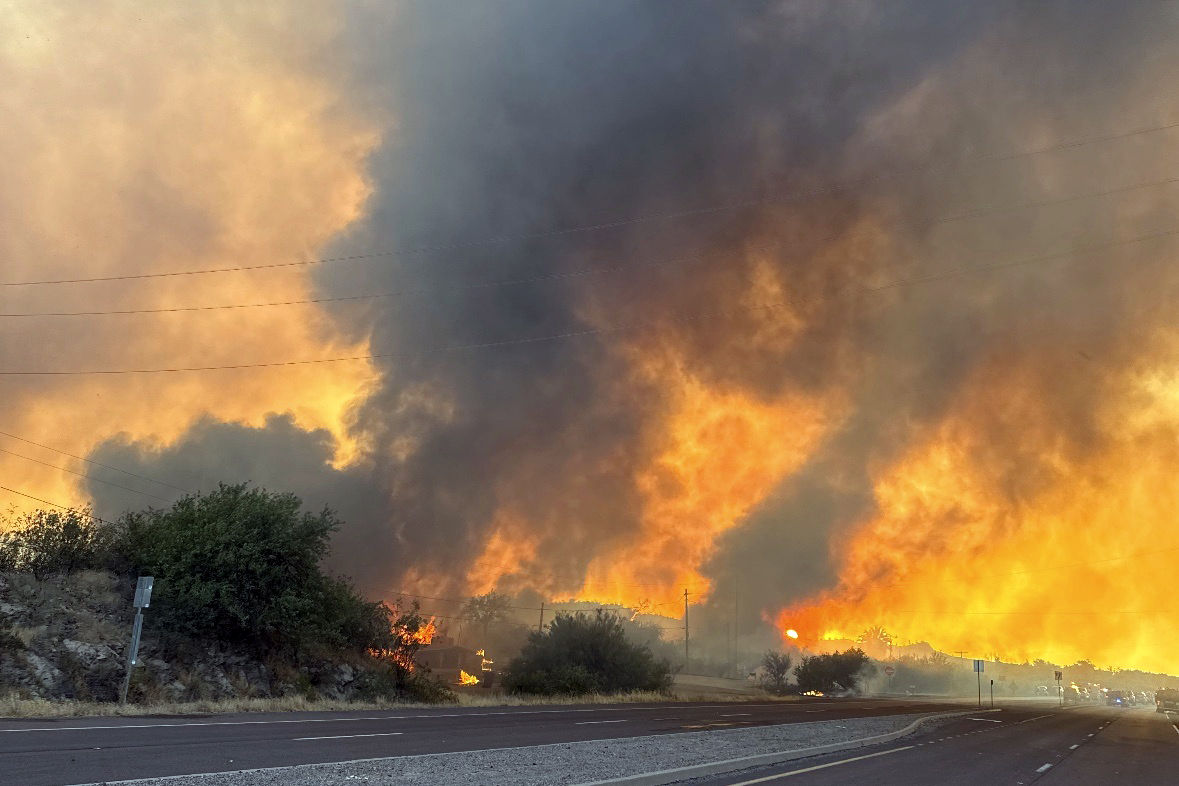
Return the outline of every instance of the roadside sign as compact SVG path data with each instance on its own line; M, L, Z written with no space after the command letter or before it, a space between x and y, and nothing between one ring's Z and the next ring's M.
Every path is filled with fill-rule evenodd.
M1055 671L1055 676L1054 677L1055 681L1059 681L1058 682L1062 680L1062 672L1060 671Z
M140 576L137 582L133 606L138 609L147 608L150 606L150 600L154 581L154 577L148 576Z
M892 666L886 666L884 670L885 674L889 677L893 676L896 672Z
M132 669L138 662L138 655L141 639L143 620L143 609L149 608L154 579L150 576L140 576L137 581L133 604L136 610L130 644L128 651L127 664L119 699L121 706L125 705L130 684Z
M973 661L974 665L973 671L980 674L984 672L984 661L980 659L976 659Z

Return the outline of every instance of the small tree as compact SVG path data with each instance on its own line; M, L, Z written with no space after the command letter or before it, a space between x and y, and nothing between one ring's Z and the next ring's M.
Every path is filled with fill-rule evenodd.
M885 657L891 655L892 637L886 630L879 626L870 626L857 637L856 641L867 651L878 657Z
M511 600L507 596L493 591L467 599L462 608L461 613L462 618L481 625L483 640L487 637L489 625L505 621L509 617L511 610Z
M867 655L861 649L850 649L844 652L824 655L804 656L794 671L800 692L816 691L824 693L858 690L860 681L875 674L875 669Z
M667 691L671 685L673 670L668 660L654 658L649 648L629 641L621 620L614 614L600 610L593 614L559 614L544 632L533 632L519 656L510 662L504 676L504 685L510 692L550 695L562 694L615 693L642 691Z
M34 511L21 516L10 531L0 534L0 570L27 572L39 580L55 574L68 574L76 571L101 567L105 561L110 533L86 511L73 509L64 511Z
M761 681L762 688L773 695L784 695L788 690L788 679L793 660L789 654L767 651L763 657L761 665L764 671Z

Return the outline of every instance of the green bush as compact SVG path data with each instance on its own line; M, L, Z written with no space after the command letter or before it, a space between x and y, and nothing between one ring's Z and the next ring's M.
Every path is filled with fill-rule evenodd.
M788 679L793 660L789 654L767 651L763 657L761 665L763 670L761 681L762 688L773 695L783 695L789 692Z
M86 510L49 511L39 510L24 515L13 522L10 530L0 534L0 571L28 572L40 581L52 575L71 573L82 570L106 568L111 556L113 530L92 517Z
M615 614L599 611L594 614L558 615L545 632L533 632L519 656L509 663L502 682L510 692L546 695L631 692L638 691L667 691L671 685L673 672L668 660L655 658L648 647L630 642L621 621Z
M857 691L861 680L869 678L875 673L875 667L863 651L857 648L840 653L822 655L804 656L794 671L800 692L817 691L827 693L847 691L852 692Z
M223 484L213 493L183 497L168 510L151 510L124 516L119 536L129 561L141 573L156 578L149 624L164 641L195 638L247 649L259 657L274 655L295 660L311 649L366 651L390 646L389 610L384 605L363 600L346 582L324 575L319 564L329 551L329 539L340 523L329 509L316 514L303 511L301 500L294 495Z

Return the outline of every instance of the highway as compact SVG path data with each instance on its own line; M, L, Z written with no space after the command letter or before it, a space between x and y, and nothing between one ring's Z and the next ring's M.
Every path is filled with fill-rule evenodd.
M1081 707L1057 711L1011 711L960 719L929 732L877 747L813 758L723 776L692 781L693 786L842 786L850 784L874 784L878 786L1027 786L1033 783L1043 786L1171 786L1179 783L1179 716L1169 717L1147 709Z
M0 720L0 783L24 786L50 786L394 756L522 746L880 715L946 711L947 704L908 700L808 700L797 702L619 704L551 707L436 708L378 712L240 714L203 717L121 717Z
M314 763L630 737L882 715L936 713L956 708L946 703L917 700L818 699L791 703L666 703L549 707L433 708L395 712L288 713L169 717L80 718L0 720L0 783L23 786L52 786ZM692 782L699 786L744 786L780 782L793 786L830 786L834 784L1022 786L1033 783L1090 786L1126 783L1145 786L1179 783L1179 720L1143 709L1074 708L1061 710L1042 704L1007 705L999 712L968 715L933 730L892 743Z

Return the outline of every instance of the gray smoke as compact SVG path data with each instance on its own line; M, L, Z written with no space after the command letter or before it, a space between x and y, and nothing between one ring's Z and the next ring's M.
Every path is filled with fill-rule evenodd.
M328 254L449 247L320 268L323 295L428 290L334 310L336 320L383 354L381 386L355 415L354 428L374 450L353 469L332 470L326 434L305 434L278 416L261 429L206 422L162 455L117 442L99 449L98 459L194 488L247 478L339 509L348 524L335 543L334 565L376 595L392 588L409 565L452 576L455 593L506 500L540 539L549 573L572 587L594 555L633 538L640 504L633 477L652 450L644 430L667 414L660 386L633 384L618 344L636 331L452 352L424 350L548 336L599 326L590 313L616 325L741 308L753 265L745 249L781 243L771 257L781 278L808 300L802 340L781 352L743 340L752 315L662 323L657 329L683 345L692 370L714 385L770 398L782 391L840 388L850 403L848 417L804 467L719 542L706 571L717 581L716 598L746 597L740 626L834 581L830 538L872 512L870 466L902 451L922 425L938 418L967 374L998 357L1046 354L1040 383L1059 397L1059 427L1069 451L1086 448L1086 401L1102 392L1081 352L1113 364L1133 352L1134 332L1109 333L1163 303L1176 278L1150 279L1157 269L1097 255L978 274L874 294L845 294L845 290L1167 228L1174 193L1155 191L935 226L912 225L930 218L1156 178L1155 147L1145 138L1012 160L899 175L906 168L1150 124L1167 108L1144 100L1143 64L1174 74L1174 10L1162 4L992 3L439 2L356 5L341 45L350 53L349 107L396 120L371 169L378 192L365 221ZM458 287L690 256L699 261L482 288ZM871 220L888 234L859 257L831 256L832 238L852 235ZM552 231L750 200L767 201L738 208L561 234ZM1034 464L1014 459L1011 494L1036 481ZM100 511L139 504L95 485ZM861 185L785 201L774 196L823 189L853 179ZM1117 252L1119 260L1150 256L1146 247ZM1114 231L1111 213L1133 221Z

